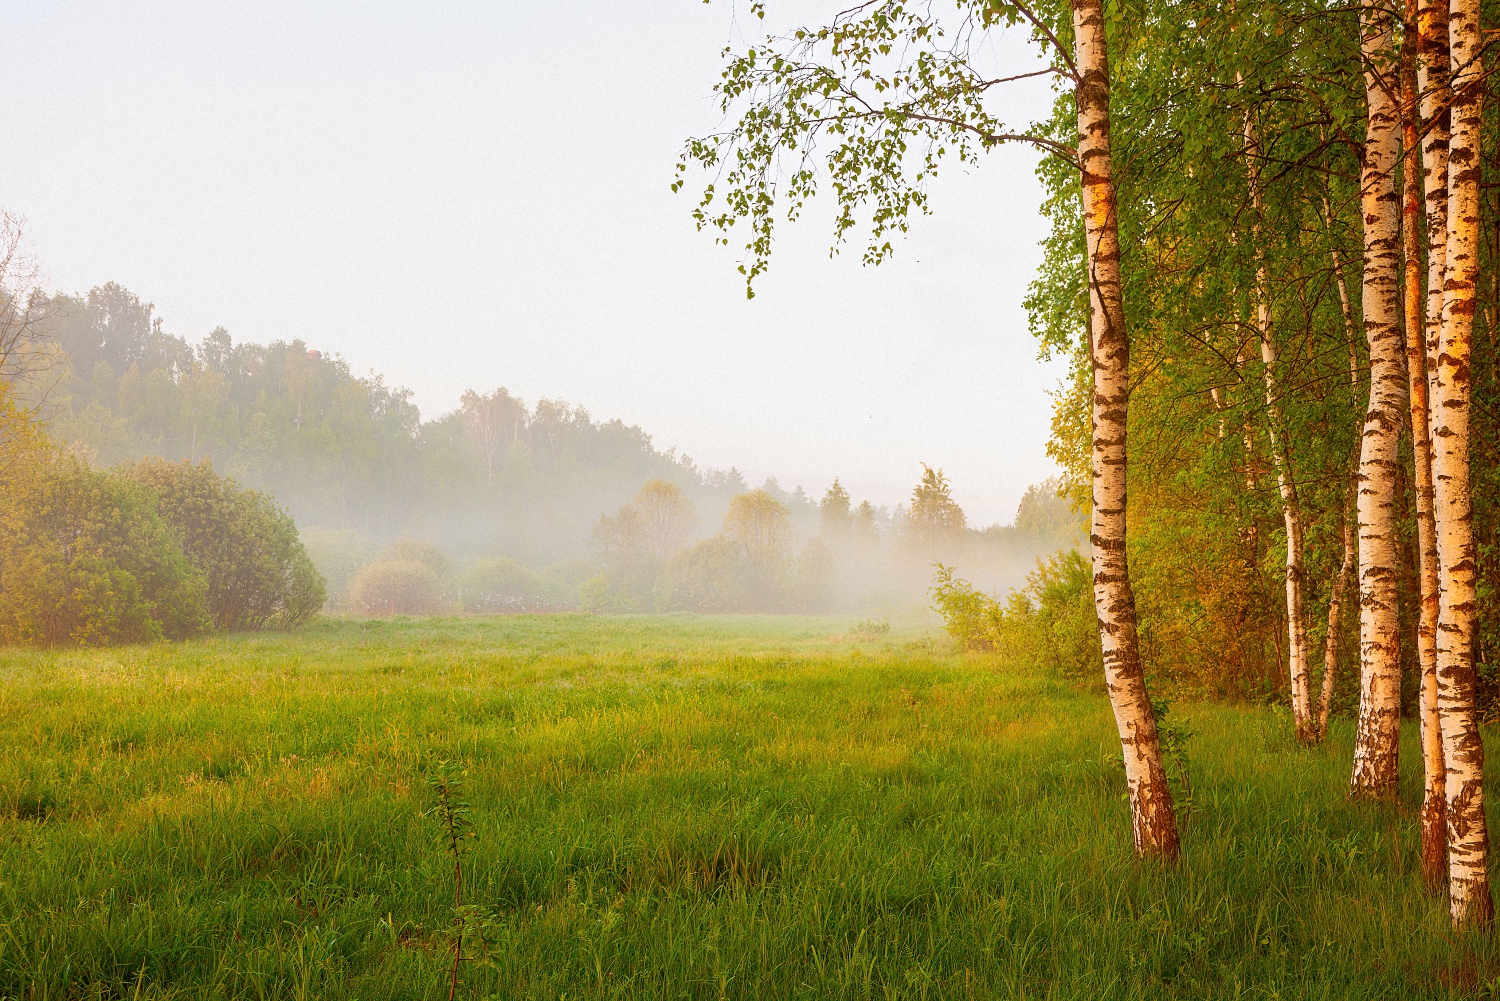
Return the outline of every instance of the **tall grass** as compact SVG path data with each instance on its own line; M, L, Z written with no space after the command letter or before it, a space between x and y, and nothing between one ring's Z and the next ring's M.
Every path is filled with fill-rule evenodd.
M453 958L453 859L435 842L423 767L435 757L465 769L474 836L464 856L464 902L483 912L484 946L463 969L459 997L676 998L1362 998L1494 996L1500 957L1490 935L1449 933L1444 905L1422 892L1414 812L1345 800L1351 732L1337 728L1325 749L1297 750L1278 715L1253 707L1175 705L1187 731L1193 790L1182 865L1169 871L1134 862L1107 701L1025 667L960 653L914 630L854 634L845 620L535 617L321 624L295 635L258 635L102 651L0 653L0 996L30 998L443 998ZM1403 795L1416 802L1420 759L1408 733Z

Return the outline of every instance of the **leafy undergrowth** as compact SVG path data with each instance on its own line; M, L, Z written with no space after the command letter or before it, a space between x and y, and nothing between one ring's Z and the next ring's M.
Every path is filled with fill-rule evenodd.
M87 652L0 652L0 996L31 998L446 998L453 874L425 811L424 768L439 757L467 768L474 837L465 858L465 894L490 927L488 959L464 965L461 996L519 998L687 997L1356 998L1491 996L1500 958L1490 936L1449 934L1443 905L1421 891L1413 810L1350 803L1343 797L1352 738L1346 726L1317 751L1294 749L1274 713L1245 707L1186 706L1192 787L1182 864L1171 871L1134 862L1110 712L1102 697L989 658L959 654L913 630L851 635L844 620L554 617L325 623L300 632ZM1404 794L1416 799L1419 761L1408 734Z

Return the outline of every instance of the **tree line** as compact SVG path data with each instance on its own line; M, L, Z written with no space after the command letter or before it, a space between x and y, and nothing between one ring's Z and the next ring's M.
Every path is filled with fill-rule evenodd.
M737 469L704 471L673 450L660 451L640 428L594 420L585 409L547 398L529 405L503 388L463 393L458 409L425 421L405 390L391 387L378 375L357 376L347 361L296 342L237 343L220 327L196 343L166 331L154 305L114 282L75 296L32 291L27 297L29 377L17 381L17 401L31 405L53 439L102 469L152 456L209 463L222 474L266 492L295 516L302 542L325 578L331 610L373 614L481 613L503 611L691 609L782 611L903 605L922 600L931 558L957 559L970 575L996 586L1018 581L1033 557L1072 543L1076 518L1051 513L1029 529L957 525L938 533L924 527L923 491L894 511L867 501L849 504L847 533L825 530L825 505L799 488L785 489L772 478L753 490ZM753 505L781 520L763 543L747 539ZM1023 512L1057 506L1050 487L1023 503ZM669 498L681 522L663 527L664 509L651 498Z
M406 536L430 540L455 553L506 554L536 566L589 557L589 526L599 510L619 504L651 477L677 483L705 507L718 508L747 487L737 471L700 470L689 458L655 448L646 432L617 420L596 422L584 408L545 398L529 405L504 389L465 392L456 410L425 421L406 390L388 385L380 375L356 375L347 361L296 340L257 344L236 341L221 327L194 343L165 330L153 304L113 282L79 295L43 295L37 305L36 340L53 352L50 364L27 384L53 438L83 450L102 467L151 455L177 460L206 460L238 481L272 492L304 528L348 533L379 546Z
M909 501L890 513L865 499L856 505L837 477L816 504L780 490L774 481L732 497L717 531L703 535L694 506L679 487L659 480L647 482L630 502L599 518L593 534L603 569L581 585L581 605L597 611L806 612L902 607L923 599L934 560L957 562L997 583L1019 578L1036 558L1080 543L1078 522L1053 480L1031 487L1023 497L1014 525L972 529L943 472L925 465Z
M1495 700L1496 607L1496 337L1500 314L1500 161L1485 137L1497 134L1493 47L1480 25L1495 12L1482 0L1411 0L1403 5L1209 1L1042 4L963 0L951 5L878 0L731 52L716 93L730 122L724 131L689 141L681 165L714 172L694 211L701 227L747 227L743 270L751 284L768 267L776 224L826 188L836 202L836 240L867 228L866 261L879 264L915 217L929 210L929 181L949 161L975 164L996 147L1023 142L1039 150L1051 234L1026 306L1044 351L1073 359L1072 377L1059 395L1050 450L1065 471L1065 488L1090 518L1092 631L1119 729L1137 852L1176 860L1181 843L1146 679L1216 694L1286 699L1299 741L1320 742L1341 699L1357 719L1349 795L1395 801L1401 716L1415 715L1423 746L1422 869L1460 926L1492 918L1479 711ZM1029 76L1053 81L1054 114L1037 124L1005 121L1004 88ZM939 603L1001 639L1006 608L982 601L953 576L938 579ZM1028 34L1042 57L1034 65L999 65L989 36L1009 28ZM1036 614L1069 601L1040 579L1022 597Z
M324 579L311 562L290 515L268 495L220 475L208 463L137 457L107 469L94 468L80 449L58 442L45 427L46 388L69 363L54 339L59 303L40 286L41 272L27 245L21 219L0 211L0 642L50 646L125 643L184 638L209 630L249 630L300 625L322 608L326 595ZM118 323L120 313L105 311L96 346L106 355L131 338ZM160 330L149 323L137 346L159 344Z

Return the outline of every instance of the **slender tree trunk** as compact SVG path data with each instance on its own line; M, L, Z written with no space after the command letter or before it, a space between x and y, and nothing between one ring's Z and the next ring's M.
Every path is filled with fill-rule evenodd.
M1392 89L1397 83L1393 19L1386 10L1367 1L1361 11L1362 46L1366 67L1367 133L1361 177L1361 203L1364 231L1362 310L1371 370L1369 403L1364 421L1358 478L1361 698L1350 794L1395 799L1399 743L1400 675L1395 532L1395 478L1406 388L1400 324L1400 288L1399 199L1394 186L1400 134L1399 106Z
M1261 353L1269 440L1277 479L1285 530L1286 552L1284 573L1288 630L1288 662L1293 720L1297 740L1310 743L1318 739L1311 701L1311 682L1304 594L1304 552L1302 519L1287 437L1282 424L1276 369L1278 356L1273 337L1268 273L1262 241L1264 202L1260 179L1261 150L1252 118L1247 114L1244 127L1248 182L1252 205L1252 237L1256 268L1255 289L1257 329Z
M1484 754L1475 707L1473 640L1477 561L1473 536L1469 459L1470 361L1479 247L1481 148L1482 43L1479 0L1451 0L1449 11L1450 78L1452 90L1447 187L1447 235L1443 304L1433 399L1435 512L1440 585L1437 642L1438 700L1445 760L1450 906L1453 923L1460 926L1486 923L1493 917L1494 907L1487 874L1488 839L1483 799Z
M1124 317L1117 207L1110 148L1109 73L1103 0L1073 0L1078 76L1076 96L1090 300L1090 347L1094 378L1092 468L1092 533L1095 602L1101 635L1105 676L1121 740L1137 854L1173 861L1180 855L1178 827L1163 762L1154 713L1146 687L1136 628L1136 614L1127 561L1127 417L1129 390L1129 343Z
M1357 519L1353 500L1357 488L1351 477L1350 489L1345 494L1343 515L1343 555L1340 568L1331 587L1324 646L1324 665L1316 711L1316 738L1320 741L1326 738L1333 691L1337 671L1339 639L1342 623L1343 603L1355 568L1357 552Z
M1431 404L1435 394L1447 245L1447 178L1449 138L1448 89L1449 68L1447 0L1418 0L1416 17L1417 37L1416 77L1419 102L1418 126L1422 127L1421 154L1427 249L1426 306L1418 313L1410 312L1411 282L1408 277L1408 339L1422 341L1424 389L1427 406L1427 486L1431 544L1419 537L1424 557L1430 557L1430 568L1423 566L1421 618L1419 636L1422 674L1420 715L1424 760L1424 798L1421 817L1423 877L1433 891L1446 890L1446 765L1444 761L1437 667L1436 639L1440 605L1440 563L1436 547L1435 490L1432 480L1433 414ZM1410 269L1417 232L1404 236ZM1406 169L1415 174L1410 158L1414 146L1409 136ZM1412 345L1408 343L1408 358L1412 358ZM1423 486L1419 476L1419 503ZM1438 746L1430 747L1435 735Z
M1418 150L1419 123L1416 91L1415 36L1409 33L1403 45L1401 71L1402 137L1402 180L1403 310L1415 487L1420 601L1417 646L1420 673L1419 719L1424 771L1424 791L1420 819L1423 882L1434 891L1445 887L1446 850L1445 813L1445 777L1437 703L1436 636L1438 613L1438 584L1425 338L1421 238L1422 189ZM1407 22L1414 25L1418 18L1418 0L1407 0Z
M1320 688L1317 715L1318 740L1325 739L1338 663L1339 645L1345 598L1356 567L1358 548L1358 459L1357 455L1350 463L1347 489L1343 501L1342 560L1330 594L1324 646L1324 672ZM1344 261L1333 236L1331 207L1325 194L1323 201L1323 214L1344 327L1347 352L1351 406L1358 406L1362 395L1354 316L1344 275Z

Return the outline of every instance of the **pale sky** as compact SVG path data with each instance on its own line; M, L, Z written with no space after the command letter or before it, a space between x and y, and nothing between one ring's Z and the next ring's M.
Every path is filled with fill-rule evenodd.
M5 157L0 157L0 204L23 215L55 289L74 292L114 279L155 304L167 330L194 342L221 324L238 340L298 339L413 390L425 417L451 409L464 389L504 386L528 400L562 398L642 428L707 467L739 466L754 481L771 474L818 495L837 474L858 498L891 505L906 499L924 461L945 469L973 523L1010 522L1024 487L1054 471L1044 451L1061 362L1039 363L1021 304L1045 235L1033 152L1007 146L968 175L954 168L933 188L933 212L880 268L861 268L857 245L831 261L826 213L786 228L755 300L746 302L735 248L716 247L688 216L704 177L692 174L689 193L671 194L674 163L685 139L721 123L709 96L725 48L753 30L743 2L681 0L319 4L31 3L7 7L1 83L7 96ZM1045 115L1049 98L1043 86L1007 94L1018 127ZM771 0L787 23L817 23L844 4ZM996 57L1025 70L1028 50L1018 40Z

